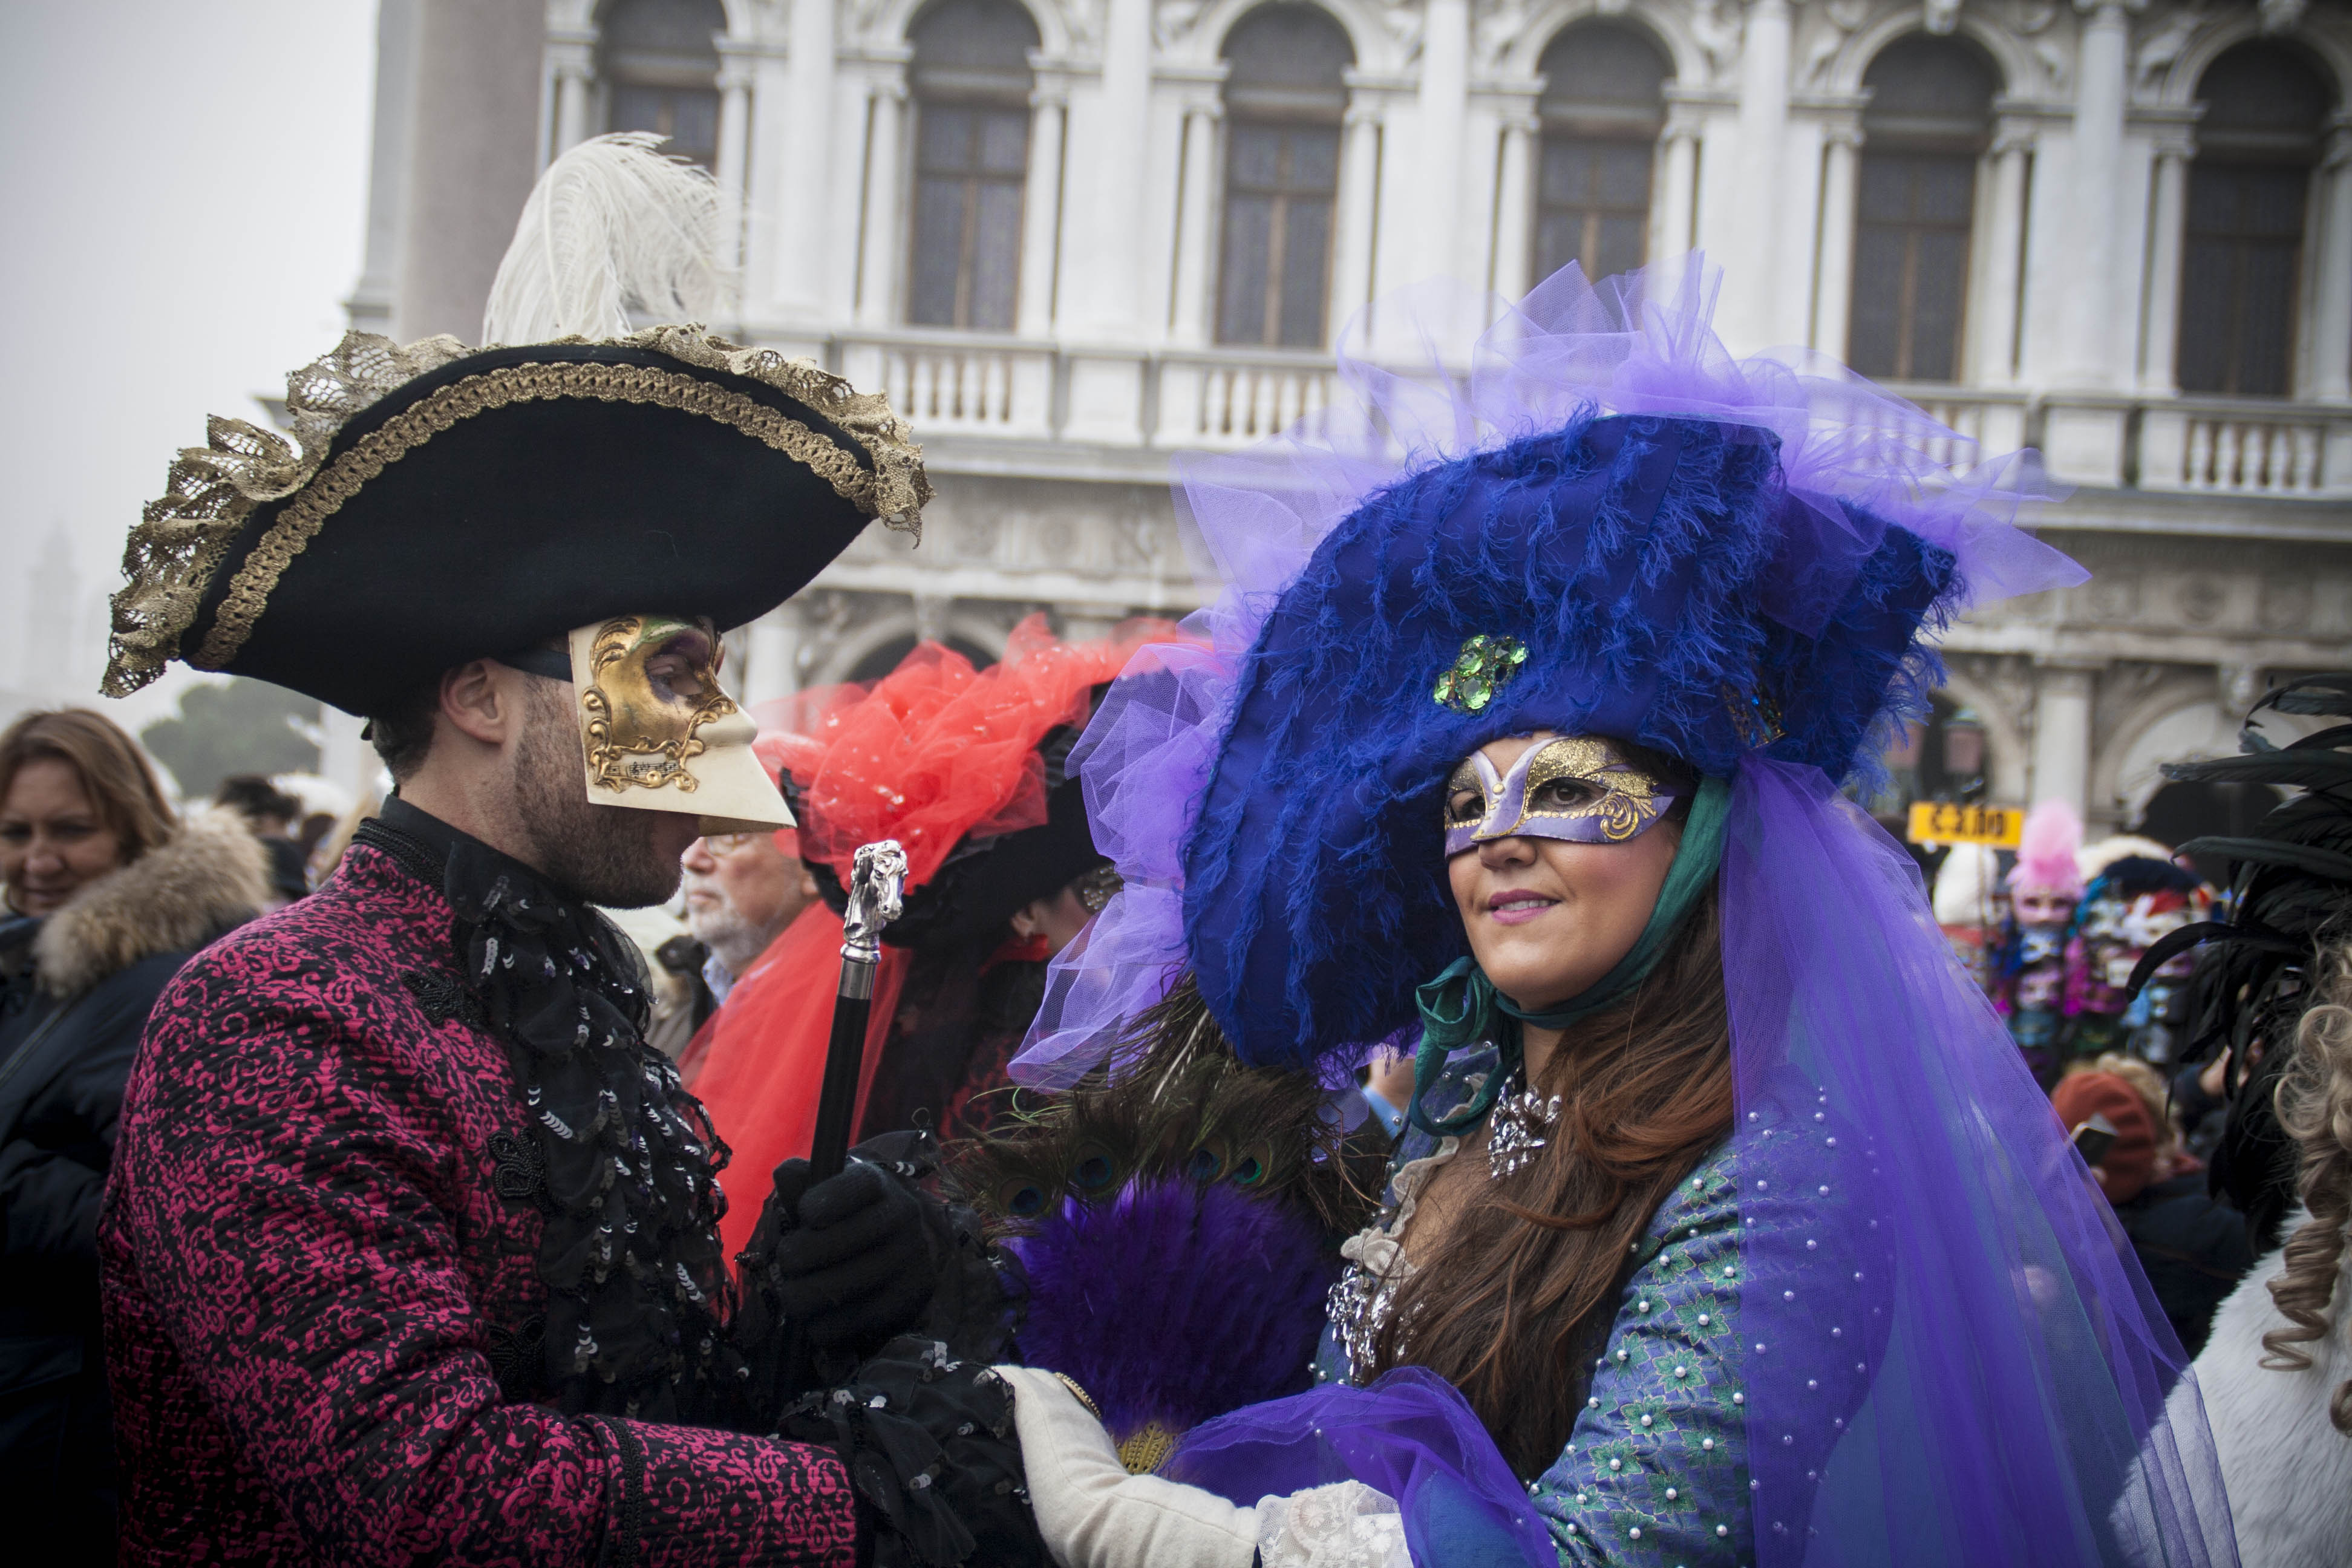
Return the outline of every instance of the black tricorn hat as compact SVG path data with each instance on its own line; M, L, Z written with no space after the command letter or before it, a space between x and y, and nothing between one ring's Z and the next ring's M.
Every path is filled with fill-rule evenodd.
M532 647L570 628L635 610L709 616L724 628L756 619L807 584L875 518L912 531L929 492L916 446L881 397L863 395L811 363L732 344L694 326L670 326L605 342L569 341L471 352L446 336L406 347L354 331L331 354L289 377L288 405L299 444L241 421L213 419L208 447L185 450L127 546L104 690L122 696L153 679L168 660L271 680L357 714L380 714L450 666Z

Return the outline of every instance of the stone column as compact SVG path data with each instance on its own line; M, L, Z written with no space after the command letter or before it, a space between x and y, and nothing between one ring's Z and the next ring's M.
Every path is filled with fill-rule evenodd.
M379 0L367 213L362 269L345 305L349 327L383 335L393 334L393 305L402 244L402 216L412 102L414 96L415 0Z
M895 324L901 317L898 296L898 282L905 274L901 216L908 206L900 184L905 162L902 133L906 120L908 90L903 62L886 66L869 81L866 111L871 129L866 161L856 319L862 327L882 327Z
M1811 347L1843 360L1846 355L1852 292L1859 151L1864 137L1858 115L1843 116L1825 124L1819 239L1820 250L1813 311Z
M415 37L415 76L404 195L402 255L392 321L402 342L446 331L470 342L478 341L488 291L537 174L545 42L544 0L418 0Z
M719 41L721 63L718 79L720 100L715 176L720 188L725 226L725 263L740 268L742 260L751 113L751 91L757 65L748 50L734 40L723 37Z
M2332 401L2352 400L2352 123L2340 115L2323 164L2325 210L2315 257L2317 287L2315 300L2313 396Z
M1375 90L1352 85L1343 129L1329 328L1335 341L1354 314L1370 301L1375 273L1382 101Z
M593 26L575 30L550 31L546 56L553 77L554 102L551 144L548 151L550 162L594 133L590 120L594 68L593 50L598 33Z
M1654 263L1681 256L1696 245L1695 218L1700 129L1694 113L1686 105L1672 104L1663 135L1664 162L1656 208L1652 216L1653 241L1651 257Z
M2167 394L2178 391L2176 356L2184 233L2187 168L2194 148L2186 136L2160 141L2155 148L2151 202L2148 297L2145 303L2145 359L2139 369L2140 385L2150 391Z
M2090 668L2059 665L2044 665L2037 667L2032 753L2032 802L2053 798L2064 799L2080 812L2087 809L2094 671Z
M1507 104L1501 116L1494 255L1488 288L1506 300L1518 300L1536 280L1529 277L1533 265L1531 231L1536 203L1536 168L1540 124L1532 92Z
M1032 61L1036 81L1031 98L1033 115L1024 191L1022 250L1016 325L1023 335L1043 338L1052 334L1055 311L1065 134L1067 114L1067 84L1058 76L1047 77L1039 62Z
M1460 273L1462 149L1468 82L1469 14L1468 0L1426 0L1417 135L1421 149L1421 271L1426 276Z
M2122 173L2128 36L2125 0L2076 0L2077 7L2088 14L2081 33L2074 136L2069 253L2062 286L2069 289L2073 305L2063 311L2062 380L2070 386L2108 388L2120 379L2110 322L2113 311L2100 307L2125 280L2116 230L2117 186Z
M918 642L944 643L949 633L949 619L953 603L952 596L920 591L910 594L911 607Z
M1790 0L1749 0L1740 60L1737 225L1728 247L1742 262L1726 279L1727 327L1735 352L1747 352L1779 338L1772 329L1780 302L1777 278L1781 204L1786 197L1782 166L1787 119L1791 22Z
M1076 324L1081 332L1100 341L1132 342L1143 336L1142 274L1144 269L1144 172L1148 161L1152 85L1150 0L1107 0L1099 97L1076 128L1092 175L1080 188L1090 195L1077 221L1093 230L1085 249L1083 310Z
M766 322L778 317L783 269L783 239L780 219L786 180L782 158L796 117L787 105L791 95L790 63L778 41L764 39L748 45L746 63L752 79L748 143L752 150L746 172L742 287L743 309L746 319Z
M1993 179L1985 247L1985 271L1970 372L1974 379L1986 384L2005 385L2014 382L2018 313L2021 282L2021 264L2026 220L2027 170L2034 142L2031 122L2004 119L1998 123L1990 153Z
M750 653L741 684L741 698L746 706L792 695L799 689L801 654L806 632L805 616L798 603L789 600L752 625L750 633Z
M1187 101L1182 108L1182 176L1179 192L1178 229L1170 323L1171 342L1181 348L1207 346L1216 273L1211 240L1218 224L1213 206L1221 183L1217 167L1219 142L1217 130L1222 114L1222 100L1213 89ZM1335 287L1346 277L1348 188L1353 174L1349 163L1353 145L1343 148L1340 163L1341 205L1339 249L1335 261Z
M784 134L780 142L764 149L782 167L775 237L776 305L782 314L803 324L814 322L825 313L826 244L833 234L830 174L833 163L834 92L835 79L835 0L792 0Z

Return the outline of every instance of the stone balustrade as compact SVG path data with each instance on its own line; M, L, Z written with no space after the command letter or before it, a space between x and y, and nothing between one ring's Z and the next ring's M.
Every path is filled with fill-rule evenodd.
M883 390L922 436L992 437L1139 450L1234 447L1263 439L1326 407L1332 395L1333 363L1319 354L1256 351L1164 351L1085 346L973 334L892 331L841 335L827 344L828 356L855 384ZM2265 499L2352 499L2352 405L2267 400L2084 395L1900 384L1890 386L1959 437L1929 443L1929 457L1966 468L1970 447L1995 456L2029 444L2042 446L2053 477L2071 486Z

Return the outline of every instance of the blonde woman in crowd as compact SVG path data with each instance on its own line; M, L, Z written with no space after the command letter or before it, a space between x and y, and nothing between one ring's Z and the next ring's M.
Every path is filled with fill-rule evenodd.
M113 1477L94 1238L126 1079L150 1007L189 953L254 914L268 894L262 847L233 816L175 818L149 761L127 734L94 711L29 712L0 733L0 876L6 909L0 920L0 1494L16 1505L9 1516L47 1533L49 1563L113 1561Z

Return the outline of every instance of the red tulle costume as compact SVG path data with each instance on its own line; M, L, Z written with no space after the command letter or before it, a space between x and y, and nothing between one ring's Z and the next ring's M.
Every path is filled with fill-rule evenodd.
M793 777L803 792L798 848L806 859L829 865L846 886L858 847L895 837L908 856L908 892L929 882L959 843L1042 826L1048 812L1039 742L1056 727L1086 721L1092 689L1113 679L1137 647L1174 635L1165 622L1129 623L1107 641L1065 645L1034 615L1013 631L1003 661L979 671L953 650L925 643L870 689L855 685L814 689L756 708L762 761ZM748 1245L776 1164L810 1152L840 969L843 919L820 902L799 916L740 979L698 1043L689 1083L733 1153L720 1182L730 1202L720 1232L730 1258ZM877 972L859 1095L860 1120L914 954L886 944Z

